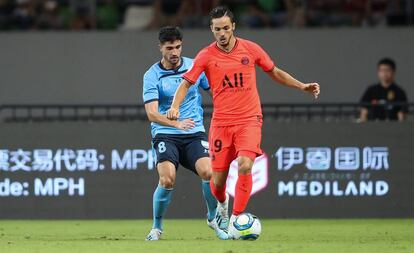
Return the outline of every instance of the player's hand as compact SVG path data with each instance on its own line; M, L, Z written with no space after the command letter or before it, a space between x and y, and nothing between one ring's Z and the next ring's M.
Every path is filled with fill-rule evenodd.
M172 107L167 111L166 115L168 119L172 120L176 120L178 119L180 114L178 109Z
M181 130L189 130L195 127L195 123L193 119L191 118L187 118L189 119L185 119L181 121L177 121L176 128L180 129Z
M317 99L320 93L320 87L318 83L307 83L309 84L305 84L305 86L303 88L304 91L309 93L313 95L315 99Z

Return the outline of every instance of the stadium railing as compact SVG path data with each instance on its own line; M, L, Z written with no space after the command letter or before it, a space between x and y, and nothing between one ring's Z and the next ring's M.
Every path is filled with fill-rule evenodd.
M132 104L18 104L5 104L0 106L0 122L39 122L62 121L124 121L147 120L144 105ZM399 103L377 105L354 103L315 103L289 104L284 103L280 104L262 104L264 118L284 122L296 121L305 122L313 121L320 122L330 122L357 121L361 106L408 106L408 121L414 121L414 103L407 103L403 104ZM205 117L211 117L213 110L212 105L204 105Z

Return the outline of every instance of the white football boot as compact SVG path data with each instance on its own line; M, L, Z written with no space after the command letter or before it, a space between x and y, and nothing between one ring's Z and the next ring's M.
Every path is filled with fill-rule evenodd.
M233 239L231 235L230 235L225 231L219 228L219 227L217 223L216 219L214 219L210 221L207 220L207 225L212 229L215 231L217 237L221 240L228 240Z
M162 231L160 229L154 228L150 230L150 232L146 238L146 241L156 241L161 239Z
M226 200L222 203L218 202L217 211L215 219L220 229L226 232L228 232L229 218L228 213L229 197L229 196L226 192Z

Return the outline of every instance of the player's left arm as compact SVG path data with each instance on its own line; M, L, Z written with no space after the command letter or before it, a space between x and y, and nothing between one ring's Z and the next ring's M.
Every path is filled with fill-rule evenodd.
M275 66L274 62L270 57L258 44L254 43L250 43L250 48L254 53L255 59L255 63L259 65L272 79L281 84L290 87L299 89L309 93L313 95L315 99L319 96L320 88L318 83L303 83L293 77L288 73Z
M313 95L315 99L319 97L320 91L320 87L318 83L304 83L298 80L293 77L288 73L280 69L281 68L274 67L272 70L267 72L270 77L275 81L281 84L289 87L296 88L309 93Z

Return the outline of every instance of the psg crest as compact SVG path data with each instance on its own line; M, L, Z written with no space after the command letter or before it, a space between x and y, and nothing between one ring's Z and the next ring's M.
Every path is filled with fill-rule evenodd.
M241 59L241 63L244 65L248 65L249 63L249 58L248 57L244 57Z

